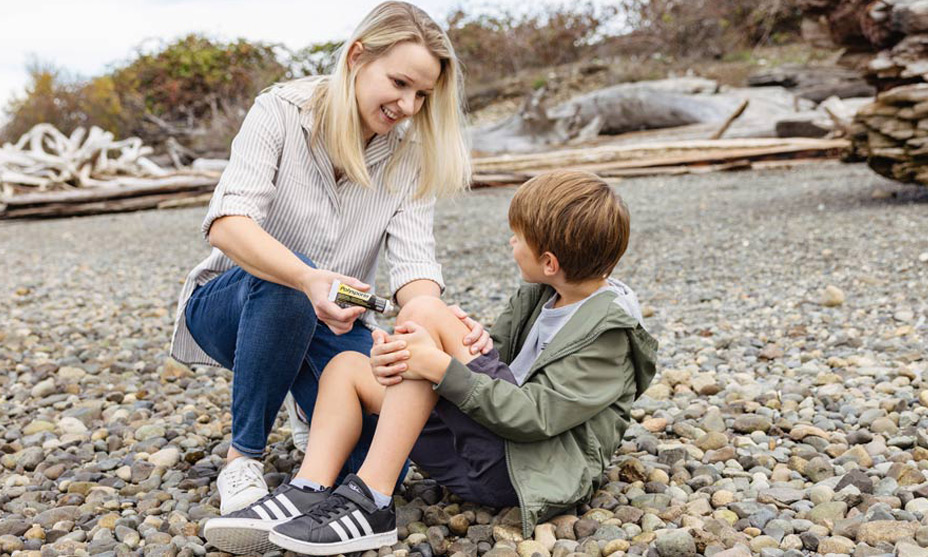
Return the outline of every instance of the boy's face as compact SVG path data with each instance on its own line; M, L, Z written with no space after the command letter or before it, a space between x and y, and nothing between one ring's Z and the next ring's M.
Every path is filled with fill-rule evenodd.
M523 280L532 283L544 282L545 279L544 266L543 262L538 258L519 232L513 231L513 235L509 241L513 251L513 257L520 270Z

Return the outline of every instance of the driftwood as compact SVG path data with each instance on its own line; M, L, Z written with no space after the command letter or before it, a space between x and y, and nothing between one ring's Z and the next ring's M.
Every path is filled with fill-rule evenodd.
M35 188L41 191L49 189L63 189L75 187L97 187L107 185L118 175L151 176L167 176L167 172L146 157L153 152L151 148L143 145L139 138L131 138L115 142L113 134L97 127L76 129L70 136L66 136L50 124L38 124L25 134L14 144L5 144L0 150L0 181L3 185L4 194L9 195L17 188Z
M879 95L876 101L858 111L851 129L853 144L847 160L866 160L871 168L879 174L903 182L911 182L928 185L928 82L897 87Z
M928 84L928 0L800 0L806 18L826 23L831 36L837 45L876 53L863 70L863 76L880 91L875 102L859 110L851 125L847 125L847 133L854 141L845 158L850 161L865 160L877 173L897 180L928 185L928 93L924 92Z
M749 100L744 100L738 107L725 121L719 128L709 139L720 139L730 127L732 123L744 113L749 104Z
M668 166L616 169L600 174L604 178L614 178L658 176L672 176L690 174L702 174L714 172L750 170L766 170L816 164L822 164L822 158L791 158L776 160L757 160L741 159L715 164L691 164ZM522 184L535 174L525 174L513 173L509 174L475 174L473 187L478 188L517 185Z
M841 67L784 65L776 68L757 72L748 77L748 85L753 87L764 86L780 86L788 89L798 96L818 103L834 95L840 98L871 97L877 92L856 70Z
M136 137L115 142L112 134L95 127L88 130L79 127L68 137L49 124L39 124L14 144L5 144L0 151L0 180L4 189L0 201L0 218L46 217L80 215L155 207L175 199L185 199L211 191L216 185L224 161L196 161L193 167L174 171L165 170L146 157L153 151Z
M747 100L749 105L725 133L730 137L776 137L776 121L816 110L814 102L798 98L782 87L735 88L719 92L717 84L709 79L684 78L618 85L576 97L565 103L550 109L546 107L544 91L536 92L526 100L518 113L497 123L471 130L472 146L476 153L533 152L591 140L599 135L615 135L650 129L676 128L706 124L710 130L698 137L711 137ZM828 116L818 110L817 115L827 123Z
M865 74L868 80L876 84L880 91L885 91L897 86L915 83L928 82L928 32L907 37L890 49L882 51L869 63Z
M4 199L0 205L0 219L29 218L49 218L119 212L169 206L176 206L169 201L193 198L202 199L203 195L212 192L218 180L218 173L213 176L175 176L158 179L124 179L123 185L77 190L23 194Z
M540 153L474 158L475 185L500 185L518 183L547 170L559 168L569 168L594 172L604 177L612 177L683 173L701 170L687 170L688 167L700 167L704 171L727 170L750 167L755 162L786 159L835 158L848 147L848 140L782 139L760 138L750 139L683 141L656 143L640 145L607 145L582 149L564 149Z

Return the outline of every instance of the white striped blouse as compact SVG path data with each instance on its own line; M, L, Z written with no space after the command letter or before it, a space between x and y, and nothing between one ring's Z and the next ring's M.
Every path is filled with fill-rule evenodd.
M336 183L332 164L322 145L309 145L313 114L300 108L308 103L318 78L310 78L279 85L257 97L232 144L230 160L214 192L202 228L205 237L215 218L236 214L251 217L267 232L291 250L309 256L319 268L355 277L373 286L380 251L383 247L390 269L390 288L394 292L410 281L428 278L444 288L440 266L436 261L432 227L434 198L414 199L419 167L413 150L395 165L390 186L384 183L388 161L403 140L403 131L396 128L386 135L373 137L364 154L373 187L369 188L344 178ZM188 331L184 317L186 303L196 286L204 284L236 264L216 248L188 274L178 304L171 353L176 360L189 364L219 365L201 350ZM373 324L373 316L365 314L366 323Z

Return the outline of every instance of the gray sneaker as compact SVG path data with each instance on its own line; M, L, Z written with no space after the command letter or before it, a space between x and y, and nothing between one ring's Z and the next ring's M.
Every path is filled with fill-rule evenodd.
M274 549L274 545L268 541L268 533L275 526L286 522L303 514L329 496L331 490L314 491L310 489L299 488L288 484L283 484L274 491L244 509L219 517L208 520L203 529L204 536L209 543L223 551L235 554L262 553Z

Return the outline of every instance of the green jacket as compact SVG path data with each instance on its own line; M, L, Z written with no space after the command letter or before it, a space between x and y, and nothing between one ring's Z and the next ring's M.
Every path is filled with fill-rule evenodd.
M532 366L522 386L472 372L459 361L453 359L436 391L474 419L506 440L506 457L511 481L519 497L524 537L531 535L535 525L588 499L599 485L603 473L619 445L629 423L632 403L647 388L655 372L657 342L640 324L613 301L617 294L606 290L583 304L552 340ZM490 331L503 362L510 363L518 353L546 301L554 294L553 288L541 284L521 287Z

